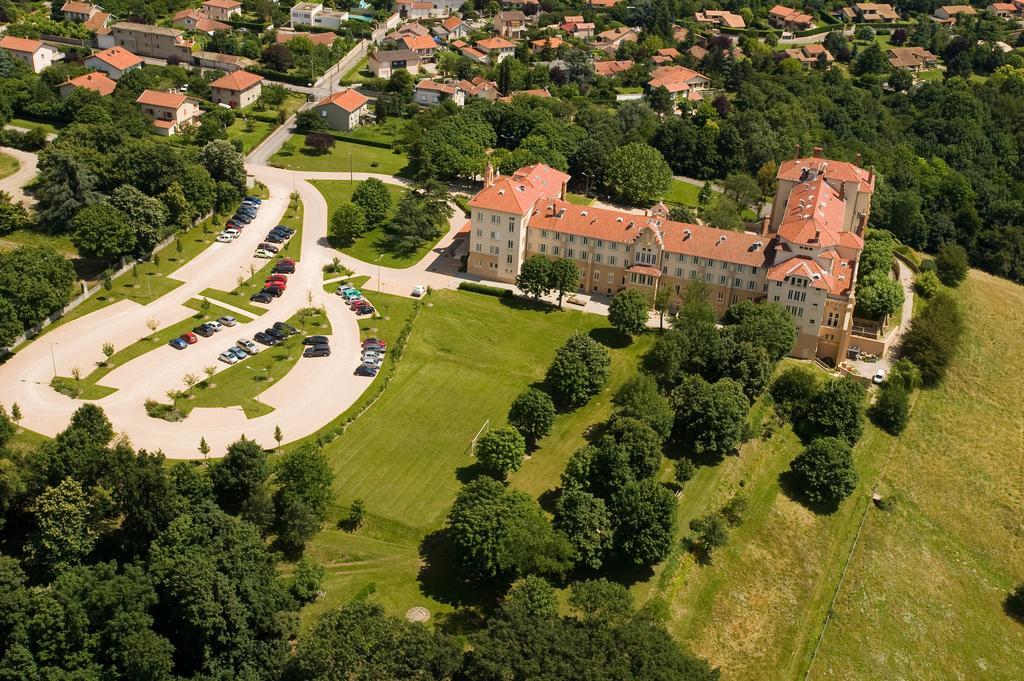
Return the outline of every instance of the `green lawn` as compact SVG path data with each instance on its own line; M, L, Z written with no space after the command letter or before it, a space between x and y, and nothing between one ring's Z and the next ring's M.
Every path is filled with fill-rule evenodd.
M9 124L21 128L29 129L34 128L41 128L47 134L58 134L63 125L60 125L40 119L14 118L9 121Z
M383 228L377 227L366 232L351 246L339 249L344 253L365 262L392 268L406 268L418 262L433 248L436 242L424 244L414 253L407 256L397 255L386 250L387 244ZM310 182L325 196L330 214L338 206L351 200L352 194L360 183L352 184L345 180L335 181L314 180ZM387 185L392 198L392 206L395 206L405 191L401 186Z
M11 156L6 154L0 153L0 179L5 178L15 173L20 168L20 164L18 160Z
M68 258L78 258L78 253L68 235L53 235L27 229L19 229L0 235L0 249L12 249L21 246L49 246L62 253Z
M937 69L933 69L931 70L922 71L915 74L915 78L928 82L939 81L943 80L944 71Z
M587 206L592 205L595 200L582 195L566 192L566 200L573 204Z
M368 62L368 57L365 57L340 78L340 82L344 84L356 84L365 82L371 78L372 74L367 70Z
M701 187L677 180L673 180L669 191L664 198L664 202L668 204L675 204L694 208L698 206L699 198Z
M248 154L266 138L275 128L276 124L263 121L250 116L245 120L239 116L227 129L228 140L238 139L242 140L242 154Z
M325 598L306 609L304 619L344 602L371 585L387 609L399 615L413 605L424 605L436 613L451 607L423 593L417 580L419 543L426 534L440 527L458 489L474 461L467 451L472 438L488 419L493 427L503 424L511 400L530 384L540 380L557 347L575 330L588 332L607 323L602 317L574 311L539 311L488 296L466 292L444 291L431 295L416 322L406 352L389 387L371 408L325 449L335 472L336 518L343 516L353 498L365 499L369 521L355 535L329 528L317 536L307 548L307 555L328 567ZM516 482L532 490L550 487L558 477L548 479L549 472L565 463L543 448L517 477ZM616 380L627 374L642 344L615 352ZM367 293L388 321L404 318L397 310L389 309L389 297ZM392 333L381 328L383 321L362 321L363 336L374 333L393 341ZM609 390L594 400L592 408L600 413L607 409ZM559 418L558 429L563 419L580 419L579 413ZM395 299L407 307L412 301Z
M268 347L261 346L259 353L214 375L212 383L203 375L203 382L194 388L192 397L176 401L176 407L186 414L195 407L240 407L249 419L268 413L271 408L256 399L258 392L269 388L273 382L282 379L299 360L303 350L299 336L295 336L276 346ZM303 322L297 314L286 322L310 334L331 335L330 321L318 313L306 317ZM237 334L228 338L237 340Z
M271 165L292 170L376 173L390 175L400 175L409 162L405 153L397 153L392 150L350 141L342 133L334 133L336 140L334 147L325 153L312 152L304 146L304 135L292 135L275 155L271 159Z

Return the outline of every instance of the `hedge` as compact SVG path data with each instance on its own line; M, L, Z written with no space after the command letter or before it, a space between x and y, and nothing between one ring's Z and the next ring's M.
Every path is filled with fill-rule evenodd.
M460 282L457 289L501 298L510 298L515 296L514 292L508 289L472 282Z

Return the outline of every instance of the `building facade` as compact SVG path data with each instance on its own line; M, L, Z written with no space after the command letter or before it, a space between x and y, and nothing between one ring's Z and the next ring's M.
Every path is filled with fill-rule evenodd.
M243 70L239 70L227 74L211 82L211 98L214 103L232 108L244 108L256 102L261 94L263 77Z
M111 27L113 40L116 46L125 48L132 53L147 57L163 59L176 59L182 63L189 63L194 42L185 38L181 30L172 28L131 22L118 22Z
M136 100L140 106L143 113L152 119L155 131L162 136L170 136L181 133L184 128L197 123L201 114L199 100L177 92L167 92L145 89Z
M511 176L495 178L489 169L484 188L469 202L472 211L467 271L483 279L514 283L524 260L534 255L575 260L580 270L579 292L611 296L627 287L651 293L667 287L675 305L693 281L705 285L717 314L722 316L730 305L746 300L778 304L790 313L799 333L791 354L803 358L817 357L838 362L845 358L853 327L854 285L874 183L874 174L850 163L826 160L817 149L814 156L786 161L780 166L773 212L760 232L737 232L671 221L663 204L644 215L568 203L564 196L569 176L542 165L524 167Z

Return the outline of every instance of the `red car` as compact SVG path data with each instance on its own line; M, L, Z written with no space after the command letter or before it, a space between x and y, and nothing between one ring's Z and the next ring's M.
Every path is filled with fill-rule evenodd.
M281 264L289 264L294 265L295 263L294 259L293 259L289 257L283 257L278 259L278 263Z
M362 347L366 347L369 345L374 345L382 349L386 349L387 345L385 341L372 337L367 339L362 342Z
M287 277L282 274L273 274L265 280L265 283L269 284L273 282L278 282L287 283Z
M361 299L357 299L350 303L350 309L355 310L361 307L369 306L369 303L365 300Z
M186 332L181 334L180 338L190 345L197 343L198 339L197 335L192 332Z
M233 228L238 230L242 232L244 225L233 220L230 220L225 223L225 229Z

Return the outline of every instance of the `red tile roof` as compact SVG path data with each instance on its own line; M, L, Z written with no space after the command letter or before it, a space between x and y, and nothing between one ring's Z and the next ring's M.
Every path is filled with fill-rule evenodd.
M595 72L599 75L604 76L608 76L620 73L626 71L634 66L633 60L624 60L620 61L594 61Z
M408 35L402 37L401 41L408 50L418 50L437 49L437 43L428 35Z
M872 192L874 188L875 179L873 173L848 162L826 159L816 156L808 157L783 161L780 165L777 175L777 179L784 179L792 181L800 181L806 178L806 174L811 171L821 174L827 179L842 182L859 182L861 190Z
M855 234L843 231L845 212L845 202L824 177L820 176L812 180L797 185L793 188L787 201L785 212L778 230L780 236L791 242L826 247L841 245L848 245L857 248L863 248L863 240Z
M229 73L209 83L211 87L229 90L239 92L245 91L259 83L264 79L262 76L242 70Z
M243 4L234 0L205 0L202 4L204 6L208 6L226 9L240 8Z
M168 92L145 89L136 100L137 103L147 105L173 109L177 109L187 100L187 96L183 94L174 92Z
M475 207L482 207L492 210L520 215L526 214L543 195L528 182L507 177L501 177L492 185L484 188L470 200L469 205Z
M477 42L476 46L484 49L485 50L497 50L501 49L514 48L515 44L501 37L492 37Z
M110 95L116 89L116 82L109 78L105 73L97 71L97 72L88 73L66 81L65 85L69 84L75 87L79 87L96 92L102 96Z
M329 47L338 39L338 35L332 32L315 33L287 31L278 31L275 39L277 43L286 43L296 38L305 38L316 44L323 44Z
M351 88L346 90L332 94L318 102L317 106L323 106L329 104L336 105L350 113L354 112L367 103L369 99L356 90Z
M77 2L70 0L62 5L61 10L63 12L69 12L81 14L88 14L93 10L93 5L89 3Z
M652 79L647 83L652 90L663 86L671 93L688 91L691 86L689 81L696 79L709 80L706 76L683 66L663 66L655 69L652 73Z
M415 89L420 90L430 90L452 95L456 94L456 88L450 85L440 83L427 79L423 79L416 84Z
M453 15L449 15L442 23L443 28L447 31L451 31L457 28L464 23L460 17Z
M110 19L111 15L106 12L96 12L83 23L83 26L94 32L104 28L107 21Z
M41 40L37 40L8 36L4 36L0 41L0 48L17 52L34 53L44 45Z
M833 272L831 273L815 260L807 256L795 256L771 267L767 274L767 280L772 281L784 281L788 277L793 276L802 277L810 280L810 285L815 288L825 290L834 295L847 295L853 284L853 269L854 261L844 260L831 254L833 262Z
M145 61L140 57L134 54L122 47L113 47L93 54L90 58L95 58L116 69L123 71L134 66L142 64Z

